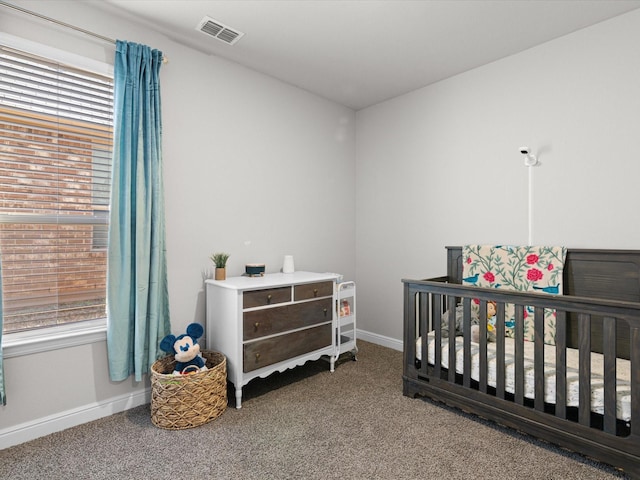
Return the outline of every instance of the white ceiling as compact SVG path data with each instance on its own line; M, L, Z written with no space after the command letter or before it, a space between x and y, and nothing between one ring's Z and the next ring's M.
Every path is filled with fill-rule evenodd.
M357 110L488 63L640 7L640 0L302 0L102 0L95 3L106 9L135 19L162 32L174 40L204 52L228 59ZM207 15L245 34L235 45L228 45L196 30L196 26Z

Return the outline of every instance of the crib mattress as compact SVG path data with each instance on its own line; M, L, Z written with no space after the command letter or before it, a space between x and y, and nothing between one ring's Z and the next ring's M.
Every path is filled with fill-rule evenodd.
M617 392L616 415L619 420L630 422L631 416L630 361L623 359L617 359ZM591 353L591 411L600 414L604 414L604 369L603 354ZM579 353L577 349L567 348L567 406L577 407L579 403L579 375L578 364ZM544 379L544 401L551 404L555 403L556 391L556 364L555 346L545 344ZM525 398L534 399L534 342L524 341ZM515 370L514 339L507 337L505 341L505 390L510 393L515 393ZM496 343L487 343L488 385L496 388ZM471 378L479 381L479 344L471 342ZM456 339L456 372L463 374L463 338L459 336ZM433 331L428 334L428 361L432 366L435 361L435 336ZM442 338L441 366L448 368L448 339ZM421 350L422 338L416 340L416 356L421 361Z

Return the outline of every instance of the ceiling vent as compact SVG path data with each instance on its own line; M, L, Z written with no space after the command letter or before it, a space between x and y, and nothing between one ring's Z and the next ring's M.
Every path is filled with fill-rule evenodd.
M225 43L230 45L234 44L245 34L227 26L215 19L208 17L204 17L198 25L196 29Z

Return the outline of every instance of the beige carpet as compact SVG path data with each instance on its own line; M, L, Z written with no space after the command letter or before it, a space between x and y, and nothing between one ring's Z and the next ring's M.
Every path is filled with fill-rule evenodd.
M312 362L290 371L253 381L244 390L243 409L237 410L231 406L218 418L204 426L182 431L162 431L151 424L148 405L0 451L0 479L13 479L295 479L601 479L626 478L616 470L459 411L426 401L402 397L402 353L360 341L357 363L345 358L331 374L325 361Z

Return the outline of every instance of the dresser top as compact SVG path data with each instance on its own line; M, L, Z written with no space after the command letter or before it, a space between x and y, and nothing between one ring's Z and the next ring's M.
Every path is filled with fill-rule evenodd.
M229 277L225 280L219 280L207 279L206 283L217 287L238 290L250 290L298 284L311 283L321 281L336 281L342 276L335 273L319 273L311 272L297 271L293 273L272 273L254 277L245 276Z

